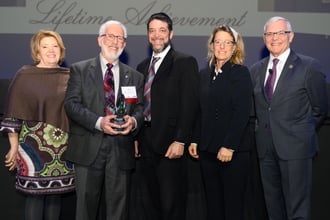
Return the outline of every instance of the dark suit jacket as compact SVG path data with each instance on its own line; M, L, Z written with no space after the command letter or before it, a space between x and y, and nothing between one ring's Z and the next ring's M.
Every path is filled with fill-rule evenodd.
M164 58L156 74L151 87L151 95L152 141L153 151L164 155L169 145L174 141L185 143L190 143L192 135L192 127L195 119L198 106L198 87L199 83L198 66L196 59L194 57L185 55L171 49ZM147 75L151 57L147 58L138 65L137 70L145 75ZM142 148L140 152L144 152Z
M254 89L254 98L257 121L256 126L256 136L257 148L259 157L264 157L266 150L266 146L270 144L271 139L269 136L271 133L275 148L280 158L285 160L290 159L298 159L309 158L314 156L318 147L316 129L321 125L327 114L328 104L325 76L320 71L318 64L313 58L298 54L291 50L291 52L285 64L270 104L265 97L264 85L265 75L269 57L263 59L252 66L250 70L252 77Z
M105 116L105 102L103 82L102 72L100 64L100 58L98 57L76 63L71 66L70 71L71 73L66 94L64 106L68 116L72 121L70 131L69 141L67 150L64 155L66 159L78 164L87 166L93 163L98 153L104 134L95 128L96 121L101 116ZM137 121L137 129L128 135L124 136L120 135L112 136L120 146L121 156L121 168L129 169L134 167L134 146L133 137L138 131L143 122L143 94L144 80L143 75L132 68L120 62L119 64L120 74L120 88L123 86L135 86L136 88L138 99L137 103L127 105L127 114L133 116ZM121 89L119 89L118 95L121 95Z
M246 66L238 65L231 65L230 62L226 62L222 68L222 73L219 73L218 77L219 78L213 81L214 69L207 68L201 71L200 100L201 116L201 120L196 127L196 140L199 150L217 153L222 146L238 151L248 151L250 147L247 143L245 144L243 140L246 134L247 123L249 119L252 100L252 85L249 71Z

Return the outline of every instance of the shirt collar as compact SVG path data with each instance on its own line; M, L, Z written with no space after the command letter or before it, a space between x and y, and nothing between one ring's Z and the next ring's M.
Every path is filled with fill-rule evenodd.
M107 70L107 66L108 62L100 53L100 62L103 73L104 72ZM113 67L117 66L119 62L119 60L116 60L116 61L112 63Z
M273 59L276 58L280 59L279 60L279 62L284 63L287 59L289 55L291 50L290 49L289 47L287 50L283 52L280 56L276 57L274 57L271 53L270 55L269 64L273 65L272 62L273 64Z
M157 54L157 56L153 51L152 57L160 57L160 60L161 62L171 48L171 45L168 45L163 51Z

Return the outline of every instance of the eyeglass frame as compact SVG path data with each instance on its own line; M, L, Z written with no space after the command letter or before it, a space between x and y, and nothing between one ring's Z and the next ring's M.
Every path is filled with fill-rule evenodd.
M122 43L126 41L126 38L123 36L116 35L112 34L103 34L99 36L101 37L105 37L109 40L114 41L115 39L119 40L117 41Z
M223 41L221 40L214 40L213 43L215 46L219 46L224 45L226 47L232 46L236 43L235 42L228 40Z
M276 32L266 32L263 34L266 38L270 38L275 36L275 35L279 37L283 37L286 36L286 35L291 33L293 31L278 31Z

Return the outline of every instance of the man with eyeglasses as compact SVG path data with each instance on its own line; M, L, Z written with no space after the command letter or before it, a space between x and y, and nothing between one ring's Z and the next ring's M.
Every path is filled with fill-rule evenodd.
M143 122L143 90L144 80L143 75L120 61L119 57L122 53L126 45L127 31L125 26L120 22L111 20L101 25L99 31L98 44L101 49L100 54L93 58L72 64L70 71L70 78L65 99L65 109L72 122L68 148L64 158L75 163L76 179L76 194L77 198L76 215L76 220L95 220L98 213L102 193L104 193L106 214L106 220L128 220L128 202L131 179L131 172L135 165L134 150L134 138ZM112 122L116 117L118 106L126 106L124 117L125 123L121 125ZM123 104L123 96L130 101Z
M318 62L313 58L296 53L289 47L294 37L290 22L284 17L271 17L264 26L264 42L271 55L254 64L250 69L254 88L254 100L256 116L256 142L264 193L269 219L276 220L292 220L296 219L311 220L312 160L316 153L318 148L316 131L318 130L326 116L328 110L325 74L321 72Z

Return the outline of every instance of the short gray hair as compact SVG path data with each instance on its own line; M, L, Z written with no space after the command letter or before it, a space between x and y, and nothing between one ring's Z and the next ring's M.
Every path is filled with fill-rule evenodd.
M293 31L292 28L291 24L289 20L283 17L277 16L273 17L272 17L265 23L264 28L264 32L266 32L267 28L267 27L270 23L275 22L281 20L285 21L288 29L287 31L291 31L291 32Z

